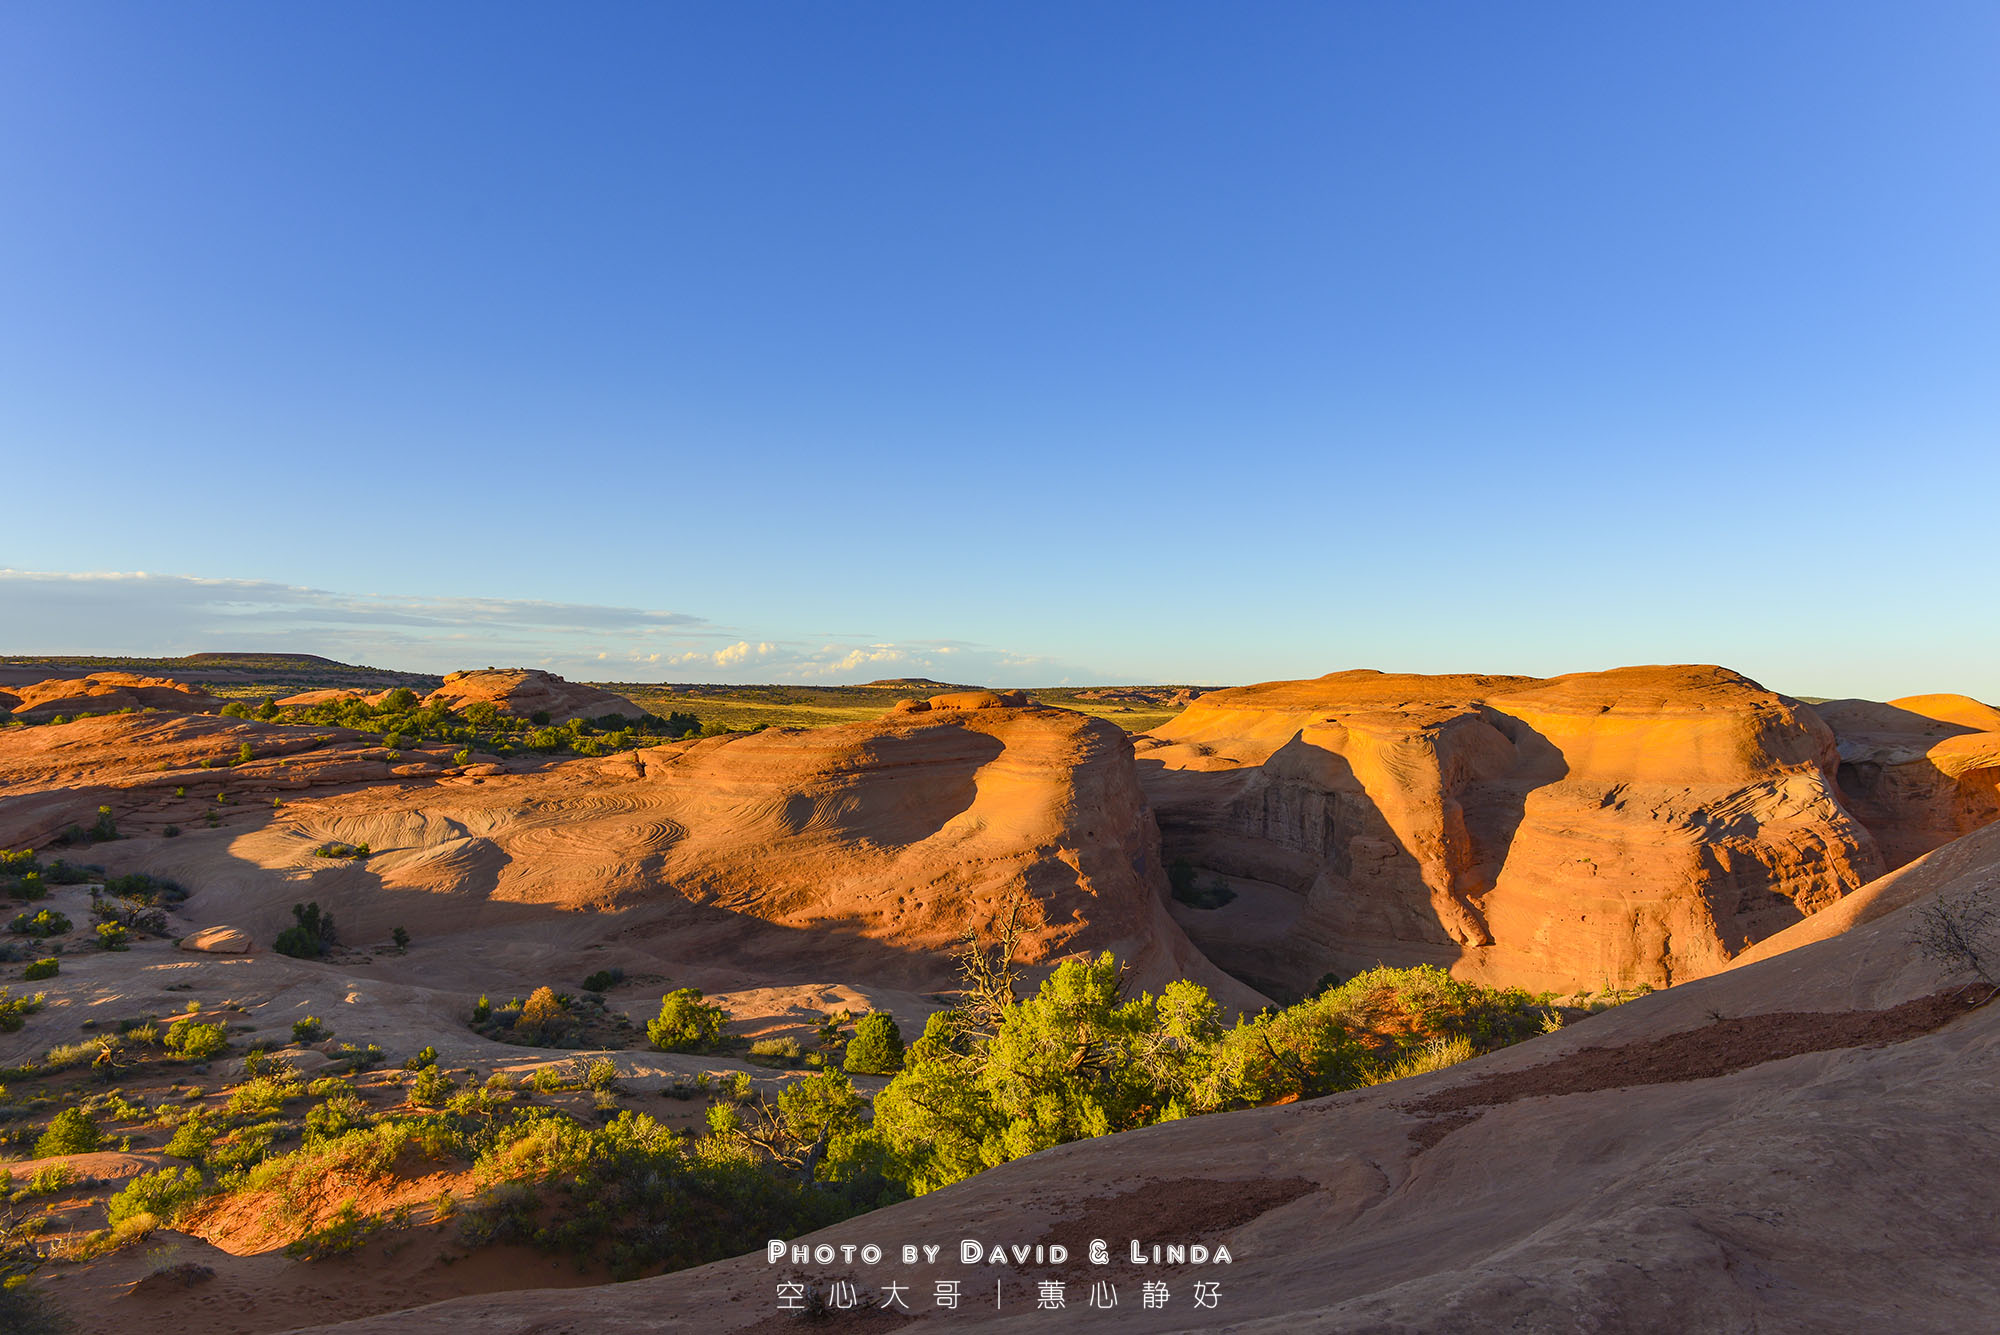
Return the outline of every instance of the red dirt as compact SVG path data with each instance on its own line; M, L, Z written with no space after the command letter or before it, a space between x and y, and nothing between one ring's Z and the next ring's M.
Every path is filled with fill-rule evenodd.
M1776 1012L1719 1020L1704 1028L1616 1046L1584 1048L1560 1060L1522 1070L1484 1075L1461 1086L1445 1089L1405 1106L1405 1111L1434 1120L1412 1131L1411 1138L1424 1149L1477 1118L1484 1109L1523 1099L1715 1078L1762 1063L1819 1051L1886 1044L1917 1037L1942 1027L1992 998L1985 988L1948 989L1880 1011Z

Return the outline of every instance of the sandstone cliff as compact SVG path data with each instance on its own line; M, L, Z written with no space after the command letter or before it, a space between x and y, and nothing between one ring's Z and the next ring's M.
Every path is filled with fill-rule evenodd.
M1851 699L1830 701L1811 707L1836 735L1839 757L1839 780L1843 798L1858 819L1874 833L1888 866L1894 868L2000 817L2000 711L1963 695L1910 696L1883 703Z
M56 678L0 691L0 708L26 720L43 721L56 716L83 713L110 713L128 709L152 708L193 712L210 712L221 709L225 701L171 679L123 672L99 672L75 678Z
M849 978L931 992L956 983L947 956L966 932L983 930L1017 894L1026 908L1025 961L1045 966L1062 954L1111 949L1133 966L1135 985L1156 989L1182 975L1209 983L1232 1006L1263 1000L1207 963L1167 913L1156 826L1135 776L1130 739L1116 726L1070 712L1007 704L997 695L846 726L715 737L603 758L456 767L445 745L407 747L393 762L374 739L350 732L189 715L130 715L0 733L0 847L35 846L110 805L124 839L91 847L88 860L172 877L198 890L185 908L196 926L227 922L272 940L295 902L315 898L366 940L400 926L429 939L532 919L581 950L614 943L655 957L677 978L690 966L737 969L747 979ZM327 859L315 851L330 843L371 847L366 860ZM246 740L256 758L233 763Z
M1402 676L1361 671L1208 693L1139 747L1141 774L1163 829L1168 853L1233 880L1240 901L1223 909L1178 914L1213 959L1253 982L1286 990L1374 963L1436 962L1479 980L1561 989L1667 983L1714 971L1748 944L1795 922L1881 871L1873 838L1841 807L1831 778L1837 761L1833 735L1813 713L1721 667L1650 667L1550 678Z

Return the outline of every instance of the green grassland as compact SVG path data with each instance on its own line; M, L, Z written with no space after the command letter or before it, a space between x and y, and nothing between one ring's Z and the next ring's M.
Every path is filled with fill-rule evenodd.
M642 684L603 682L590 683L620 694L663 718L674 710L695 714L706 730L748 730L760 727L817 727L877 719L902 700L976 687L917 680L874 685L842 686ZM1026 691L1035 702L1104 718L1131 733L1149 732L1179 714L1181 708L1082 698L1089 687L1030 688ZM1177 687L1132 688L1170 696Z

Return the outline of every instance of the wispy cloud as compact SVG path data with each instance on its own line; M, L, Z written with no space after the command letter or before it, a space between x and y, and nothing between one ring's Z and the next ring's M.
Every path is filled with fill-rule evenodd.
M273 582L131 572L77 573L0 570L0 606L5 612L6 652L165 656L211 651L315 653L349 662L438 672L489 665L540 666L572 676L608 680L832 682L911 675L996 684L1046 684L1097 679L1086 669L964 642L878 642L746 636L740 629L676 611L535 600L343 593Z

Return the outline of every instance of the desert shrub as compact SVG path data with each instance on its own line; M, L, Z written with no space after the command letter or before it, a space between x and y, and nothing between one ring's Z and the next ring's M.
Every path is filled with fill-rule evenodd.
M39 981L58 976L60 969L59 960L53 957L44 957L29 963L23 971L23 981Z
M304 1120L303 1141L308 1148L336 1139L366 1124L369 1114L368 1105L359 1095L343 1086L309 1110Z
M47 1166L37 1171L15 1193L17 1197L30 1197L52 1195L74 1186L80 1180L76 1170L68 1164L57 1164ZM4 1195L5 1182L0 1180L0 1195Z
M682 987L664 996L659 1014L647 1024L648 1037L654 1046L664 1051L698 1051L715 1046L720 1041L725 1014L721 1006L704 1001L702 990Z
M524 1042L555 1045L570 1030L569 1002L546 985L536 989L522 1006L513 1025L513 1033Z
M287 1245L284 1253L289 1259L307 1261L348 1254L365 1245L371 1237L383 1227L381 1215L362 1213L355 1200L349 1197L325 1224Z
M846 1072L883 1075L898 1071L903 1066L904 1046L895 1018L886 1012L876 1011L864 1016L857 1024L853 1038L849 1041L843 1065Z
M71 1107L58 1113L35 1145L35 1156L39 1158L92 1152L98 1148L103 1139L101 1130L95 1121L78 1108Z
M100 946L107 950L120 951L128 949L129 931L124 925L114 922L103 922L96 927L96 933Z
M411 940L411 936L403 926L397 926L392 929L391 938L399 953L406 952Z
M336 940L332 914L322 912L316 901L304 905L294 904L291 909L295 920L294 926L282 930L273 947L280 953L297 958L316 959L323 955Z
M483 1024L491 1017L493 1010L490 1000L485 994L481 994L476 1003L472 1013L472 1023L476 1026Z
M751 1044L750 1053L751 1059L766 1059L779 1064L789 1065L802 1058L802 1048L796 1038L787 1036L758 1040Z
M344 1063L344 1069L350 1072L369 1069L385 1061L386 1055L378 1045L371 1043L363 1047L350 1043L342 1043L335 1049L335 1056Z
M104 891L106 895L151 907L162 907L178 903L188 898L188 891L175 881L141 872L104 878Z
M163 1042L168 1051L188 1061L203 1061L220 1053L228 1047L225 1027L219 1023L203 1024L189 1016L173 1022L167 1029Z
M584 979L582 986L585 991L601 993L622 982L625 976L623 968L613 967L596 971Z
M182 1121L163 1149L167 1155L200 1163L206 1162L221 1131L213 1116L196 1109Z
M282 1119L271 1119L240 1127L225 1134L209 1152L207 1164L210 1169L224 1174L258 1165L268 1157L272 1144L289 1129Z
M420 1070L411 1082L409 1091L410 1101L418 1106L435 1108L441 1106L457 1088L456 1083L434 1064Z
M1395 1063L1385 1074L1385 1079L1394 1080L1441 1070L1478 1055L1468 1037L1436 1037L1427 1040Z
M307 1045L319 1042L331 1037L331 1032L319 1018L308 1016L292 1024L292 1034L294 1042Z
M0 988L0 1032L18 1032L24 1025L27 1017L42 1008L46 999L46 993L38 993L31 996L14 997L9 989Z
M48 1073L72 1068L92 1062L102 1050L98 1043L86 1041L72 1044L59 1044L47 1049L40 1065Z
M355 860L364 860L370 856L372 851L368 843L350 844L335 841L322 844L314 849L313 855L320 858Z
M65 1335L75 1329L41 1291L30 1286L27 1275L17 1275L0 1282L0 1329L11 1335Z
M403 1070L410 1072L416 1072L436 1065L438 1061L438 1054L434 1046L426 1045L403 1063Z
M170 1226L187 1205L207 1194L200 1171L193 1168L174 1169L170 1167L137 1176L108 1200L108 1220L113 1229L137 1215L151 1215L161 1224Z
M237 719L248 719L252 712L248 706L240 702L229 702L220 711L220 716Z
M231 1093L224 1110L226 1115L235 1118L250 1118L267 1117L281 1112L285 1103L304 1094L303 1086L296 1082L267 1075L259 1075L237 1086Z
M47 938L64 934L72 930L72 923L64 914L53 910L43 909L32 915L24 913L18 915L8 924L11 932L36 938Z
M246 741L239 746L235 763L239 765L250 763L254 758L254 751L252 745Z

